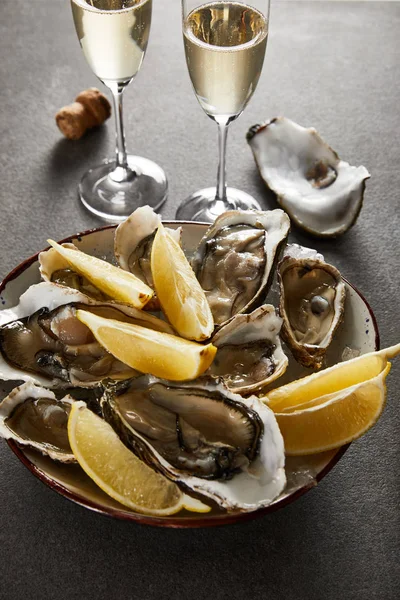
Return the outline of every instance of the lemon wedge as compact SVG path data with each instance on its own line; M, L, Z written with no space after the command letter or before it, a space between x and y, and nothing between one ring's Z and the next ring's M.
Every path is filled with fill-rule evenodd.
M204 292L199 283L184 253L179 245L160 224L153 242L151 257L151 267L155 290L163 311L174 328L182 337L198 341L208 339L212 334L214 327L213 317Z
M359 438L375 424L380 416L384 407L386 392L385 380L392 366L388 362L385 369L376 376L365 382L352 386L341 391L326 395L300 406L297 410L287 409L281 413L274 413L284 440L286 455L293 455L313 454L340 447Z
M360 437L374 425L382 412L386 397L386 388L385 381L391 367L388 359L400 354L400 344L392 347L379 351L370 353L339 364L271 391L262 399L274 412L284 440L286 454L293 455L314 454L339 447Z
M292 382L271 391L262 399L274 412L280 412L289 407L299 406L316 398L337 392L352 386L366 381L380 374L386 367L387 359L400 354L400 344L392 347L363 355L347 361L339 363L331 367Z
M211 344L203 345L165 333L152 330L136 325L122 322L112 319L107 319L83 310L76 310L76 317L89 328L99 343L112 355L129 366L143 373L149 373L158 377L178 381L194 379L208 369L215 355L217 348Z
M98 258L86 254L77 249L73 249L71 245L67 246L60 245L49 238L48 242L68 263L76 272L85 277L95 286L113 299L130 305L136 308L142 308L152 297L154 293L153 290L134 275Z
M159 516L165 516L175 514L184 508L191 511L203 513L209 512L210 508L199 501L184 494L177 485L160 474L154 471L132 453L122 442L109 424L89 410L84 402L75 402L70 412L68 423L68 432L69 442L74 455L82 468L93 481L107 494L125 506L136 512Z

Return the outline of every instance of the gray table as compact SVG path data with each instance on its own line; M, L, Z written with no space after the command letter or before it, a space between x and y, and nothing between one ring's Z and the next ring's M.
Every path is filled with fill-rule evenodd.
M179 531L154 529L104 518L73 504L47 489L19 463L4 442L0 444L0 598L15 600L140 598L145 599L248 599L252 598L317 599L393 599L398 597L400 512L399 508L400 370L398 362L390 375L388 405L378 425L356 444L318 487L284 510L248 524L210 530ZM228 182L255 195L266 209L275 207L274 200L266 195L244 137L250 125L282 113L304 125L314 125L346 161L367 166L373 176L368 183L364 208L354 229L335 242L313 240L294 229L291 240L316 247L364 292L374 310L380 327L382 345L394 344L400 339L399 214L400 165L399 58L400 5L396 3L274 2L272 7L271 32L265 67L255 96L240 120L231 127L228 156ZM84 88L98 84L86 64L77 41L67 0L0 0L0 135L1 277L22 260L46 245L46 237L57 239L101 224L80 206L75 189L82 172L113 151L114 131L112 122L75 143L63 140L54 123L54 113ZM170 193L161 215L173 219L177 205L192 190L213 184L216 171L216 128L197 105L186 70L181 39L179 1L155 1L151 41L143 69L126 94L127 147L162 164L170 177Z

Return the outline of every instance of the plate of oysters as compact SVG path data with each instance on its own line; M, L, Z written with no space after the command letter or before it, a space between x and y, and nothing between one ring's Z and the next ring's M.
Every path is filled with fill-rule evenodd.
M123 519L167 527L193 527L224 524L253 518L286 505L314 486L342 456L351 441L363 434L378 418L384 403L384 380L388 371L387 362L400 348L378 351L379 339L375 318L363 296L317 251L287 243L291 220L283 210L226 212L210 224L164 221L147 206L137 209L125 222L72 236L31 257L11 272L1 284L0 339L0 433L20 460L44 483L74 502L101 513Z

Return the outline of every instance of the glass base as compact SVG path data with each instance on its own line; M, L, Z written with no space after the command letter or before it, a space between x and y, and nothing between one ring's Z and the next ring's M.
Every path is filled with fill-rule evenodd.
M188 197L179 207L176 213L176 219L186 221L200 221L212 223L220 215L228 210L261 210L261 207L255 199L247 193L237 189L228 187L226 191L227 198L224 200L216 200L216 187L202 189Z
M119 173L114 159L105 159L102 164L91 169L85 173L79 185L79 192L80 200L87 209L99 217L111 221L118 222L124 220L137 208L146 204L156 210L167 200L168 184L164 171L155 163L145 158L129 155L127 157L129 169L120 169Z

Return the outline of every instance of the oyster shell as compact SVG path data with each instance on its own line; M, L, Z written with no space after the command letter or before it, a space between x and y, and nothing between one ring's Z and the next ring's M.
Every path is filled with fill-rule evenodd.
M288 360L282 349L279 335L282 323L282 319L275 314L275 308L271 305L263 305L251 313L236 315L214 335L211 341L218 349L216 356L206 374L221 377L230 391L242 394L250 394L277 379L286 371Z
M278 209L271 211L229 211L219 216L201 240L192 261L192 267L207 297L216 325L221 325L236 314L247 312L261 303L271 283L274 265L278 258L281 246L284 244L289 232L290 220L283 210Z
M156 231L161 222L161 218L151 207L146 205L138 208L124 221L116 228L114 242L114 252L117 260L121 268L134 274L145 283L154 289L153 281L150 264L151 250ZM167 228L170 235L180 244L181 228L175 230Z
M16 388L5 398L0 403L0 437L15 440L20 446L28 446L37 450L55 460L68 463L76 461L69 444L67 426L69 413L74 400L69 395L60 400L57 399L54 393L45 388L37 386L30 382L28 382Z
M278 202L288 213L291 218L298 226L315 235L322 237L338 236L348 230L355 222L361 210L366 180L371 176L364 166L354 167L341 160L336 153L327 145L313 128L307 129L284 117L277 117L262 125L256 125L249 130L247 138L261 175L267 185L277 196Z
M324 262L323 256L314 251L296 245L288 246L287 253L278 266L278 281L280 289L280 313L283 319L281 335L283 339L288 345L297 361L307 367L320 368L327 349L343 317L346 288L339 271L333 266Z
M109 318L115 318L159 330L170 331L169 325L153 316L131 307L109 303L98 303L76 290L65 288L56 284L44 282L30 287L21 297L18 306L0 312L0 379L30 381L49 387L67 387L71 386L90 387L98 385L103 378L108 377L119 379L133 376L135 372L106 352L95 340L89 329L75 317L75 308L84 305L85 309Z
M104 417L118 433L124 443L149 465L183 486L214 500L227 509L253 510L269 504L284 488L286 481L284 466L284 452L283 441L273 413L255 397L251 397L244 403L240 396L231 393L222 384L207 378L180 385L145 375L130 382L107 388L101 401Z

